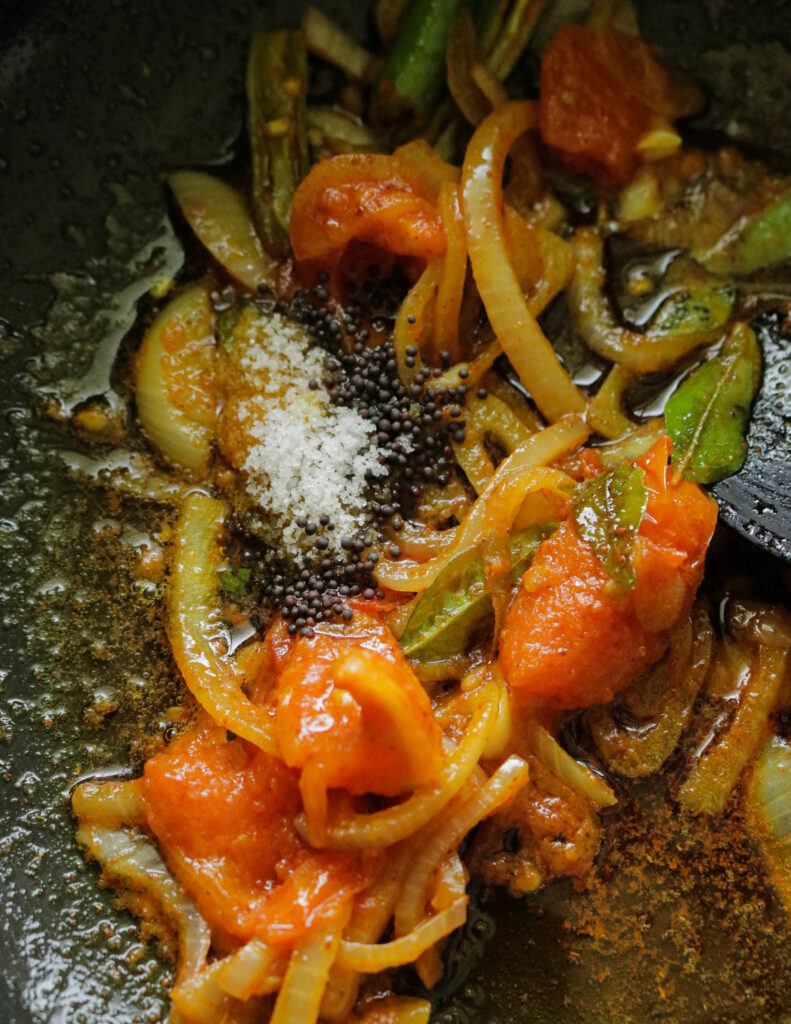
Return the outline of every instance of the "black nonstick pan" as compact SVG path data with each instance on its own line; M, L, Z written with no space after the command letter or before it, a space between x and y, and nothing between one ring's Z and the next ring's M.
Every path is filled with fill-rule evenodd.
M77 774L125 772L166 728L175 685L163 663L156 586L135 574L136 559L158 525L150 512L114 502L77 472L86 450L63 415L92 395L104 394L109 409L124 412L113 363L120 346L133 345L136 313L153 281L178 272L185 254L169 223L162 171L231 160L243 120L243 72L250 35L259 27L296 24L300 6L285 0L213 3L202 0L68 0L21 3L0 1L0 574L0 1024L139 1024L166 1019L169 967L152 938L101 888L76 846L66 796ZM785 924L741 837L677 831L661 822L662 844L648 857L660 801L655 793L625 795L629 840L640 855L617 849L608 893L579 894L562 881L530 904L480 893L467 929L451 951L452 969L435 997L437 1021L598 1024L605 1021L791 1021L791 992ZM715 83L719 98L708 109L706 131L729 131L782 161L791 150L791 57L782 44L791 38L791 6L774 3L646 3L640 9L645 32L673 60ZM364 3L324 4L343 25L364 37L368 27ZM775 574L757 551L748 561L755 573ZM677 909L682 896L691 918L686 929Z

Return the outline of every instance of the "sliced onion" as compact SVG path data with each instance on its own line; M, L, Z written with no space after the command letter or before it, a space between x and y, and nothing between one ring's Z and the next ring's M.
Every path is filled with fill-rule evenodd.
M215 405L213 370L214 341L213 320L207 285L197 284L180 293L160 312L146 333L136 361L136 398L140 422L153 443L171 460L194 471L205 470L209 459L211 442L214 431Z
M257 235L249 212L242 198L230 185L206 173L195 171L180 171L169 175L168 182L185 218L201 242L215 259L238 281L252 292L257 292L259 284L273 284L277 265L265 252Z
M431 525L412 520L407 520L397 536L397 543L403 554L410 558L418 561L425 560L448 548L453 543L459 527L452 527L440 530Z
M509 96L497 77L493 74L485 64L477 62L471 68L471 79L484 96L490 107L498 107L509 101Z
M673 335L663 334L639 334L619 325L616 321L604 292L603 243L598 233L592 228L581 228L576 233L572 244L577 258L577 270L567 290L568 301L578 330L588 345L598 354L635 373L644 373L664 370L702 344L716 340L722 335L722 329L704 330Z
M374 152L381 148L381 144L370 129L349 112L335 107L312 106L307 109L308 127L319 134L334 152Z
M580 417L572 415L535 434L503 461L460 526L455 530L453 541L437 555L422 564L381 559L374 573L379 583L399 591L415 591L427 589L452 557L459 552L477 544L484 537L492 537L499 533L506 536L519 510L519 505L531 489L556 488L567 482L565 475L556 470L538 469L543 463L554 461L583 443L590 431ZM520 527L531 525L520 520Z
M420 368L420 360L418 356L412 369L406 366L406 348L412 346L420 352L427 321L431 315L432 305L441 275L443 259L437 258L429 263L421 276L401 304L395 323L393 337L393 345L400 378L406 384L410 384Z
M601 437L612 439L621 438L633 431L638 426L628 418L623 411L623 403L625 392L634 378L634 374L620 365L615 365L611 369L593 400L589 403L588 422Z
M278 990L285 972L285 962L281 951L275 949L259 937L255 937L235 952L218 962L216 977L217 983L223 991L240 1000L246 1000L255 995L264 995Z
M370 53L359 44L356 39L344 31L321 11L311 6L304 11L301 26L305 36L305 42L309 51L341 69L351 78L362 79L371 65L373 59Z
M544 489L556 490L569 484L570 478L559 470L548 468L522 465L511 471L503 471L501 466L485 487L470 512L462 523L452 546L427 562L420 564L381 560L374 574L381 584L398 591L412 591L425 590L432 584L448 561L459 552L477 545L484 539L507 537L523 502L530 493Z
M749 790L755 814L762 820L764 833L777 841L791 842L791 749L787 741L776 735L771 737L764 743L754 768Z
M459 343L459 315L463 296L467 265L467 248L458 186L451 183L442 183L439 198L439 210L446 239L446 248L442 264L442 271L437 292L434 329L434 348L436 353L447 351L450 355L450 360L455 363L460 358Z
M618 799L609 785L588 767L574 759L543 726L532 719L528 728L528 740L531 748L539 760L574 790L588 798L597 809L615 805Z
M272 718L266 710L252 703L242 690L243 679L232 660L217 653L210 642L212 620L216 617L217 601L216 569L220 560L219 535L223 525L226 507L221 502L195 490L185 499L175 531L168 598L168 635L176 662L187 686L200 704L218 724L275 756L279 756Z
M369 944L341 941L336 963L342 967L364 973L373 973L414 962L421 954L465 923L468 898L465 894L448 908L423 921L407 934L385 944Z
M573 384L528 306L509 257L504 220L502 181L505 159L514 140L537 125L537 112L534 103L507 103L489 115L475 132L466 151L462 180L463 199L469 254L477 286L496 336L523 383L543 414L552 422L570 412L583 412L586 400Z
M132 780L111 780L100 782L89 780L77 785L72 794L71 800L73 813L80 819L98 825L119 827L123 825L132 826L142 824L144 820L144 811L141 796L140 779Z
M269 1024L315 1024L332 963L336 958L343 928L346 922L345 915L339 915L331 924L310 933L295 945Z
M430 900L431 907L436 911L446 910L465 894L469 878L469 874L457 850L452 850L443 858L435 873Z
M148 893L158 902L166 916L173 921L178 931L180 953L178 982L196 974L204 965L210 948L211 936L209 928L196 907L173 877L150 839L141 833L83 822L77 832L77 839L102 866L105 873L125 884Z
M464 799L425 836L404 884L395 912L395 929L398 936L412 931L424 910L431 878L446 853L455 848L473 827L509 802L527 783L529 778L529 767L522 758L512 754L497 770L481 788L476 787L470 795Z
M789 661L789 636L784 637L785 646L775 646L774 635L782 636L783 630L773 631L773 643L760 642L761 627L766 623L770 629L778 614L768 606L764 611L751 609L743 623L734 624L736 634L749 665L749 671L739 693L739 706L726 733L697 757L678 795L682 807L696 813L721 814L743 770L759 746L766 732L769 716L775 706L788 671ZM750 652L747 647L758 642L758 650Z
M513 724L512 708L510 692L498 663L496 661L491 668L492 675L498 686L499 696L497 716L495 720L482 756L486 759L495 759L503 756L511 741Z
M510 382L504 379L494 370L486 374L483 382L487 392L500 400L517 416L530 434L538 433L545 426L539 415Z
M440 189L444 183L459 184L461 173L459 168L443 160L424 138L408 142L397 148L394 153L400 163L409 171L420 176L424 186L435 203L438 202Z
M451 442L457 459L477 493L481 493L495 472L495 467L483 441L491 435L508 454L529 440L532 433L511 407L494 395L488 393L485 399L472 398L466 405L466 437L463 443Z
M457 388L462 384L470 390L476 387L481 378L490 370L494 362L502 352L499 342L495 339L489 342L485 346L471 362L466 361L458 363L446 370L440 377L431 379L430 390L435 391L443 386L450 388ZM460 376L460 371L467 371L464 377Z
M752 772L745 796L745 807L750 831L759 846L768 868L771 880L778 892L787 912L791 911L791 750L787 741L775 735L766 740L762 747Z
M528 298L528 305L534 316L538 317L553 298L566 288L573 275L575 266L575 258L572 246L552 231L536 225L535 229L538 249L541 261L541 276Z
M471 422L467 422L465 441L461 443L451 441L454 455L459 466L463 471L469 483L477 494L481 494L495 473L495 467L492 459L484 443L484 439L472 426Z
M649 673L632 683L619 697L629 714L636 719L636 728L621 727L609 707L593 707L586 714L586 721L593 737L609 768L630 778L644 777L658 771L676 748L680 738L691 718L695 700L709 670L713 643L713 633L707 612L701 605L694 609L692 623L687 618L673 628L667 654Z
M390 848L384 865L375 883L356 898L349 922L343 933L343 939L352 942L369 944L379 940L391 918L412 853L411 839ZM359 972L339 966L337 958L331 969L320 1010L321 1019L336 1021L347 1021L354 1008L361 980Z
M217 983L216 976L219 963L214 963L199 973L189 976L177 985L171 992L172 1007L180 1016L175 1023L181 1021L185 1024L215 1024L219 1020L226 1020L234 1001ZM174 1024L172 1012L168 1024Z

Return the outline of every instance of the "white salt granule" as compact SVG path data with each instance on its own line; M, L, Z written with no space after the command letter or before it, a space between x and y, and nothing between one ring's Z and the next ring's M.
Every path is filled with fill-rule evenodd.
M311 378L320 380L324 370L325 354L320 348L311 345L309 340L300 326L287 320L279 314L273 313L266 319L258 319L252 322L245 335L245 348L240 360L241 368L252 375L267 379L275 388L280 384L306 385Z
M256 395L239 404L237 414L248 440L246 454L240 466L246 474L248 495L267 513L282 536L284 548L295 553L307 543L312 543L294 523L301 514L313 521L326 514L336 528L324 533L332 550L340 550L340 538L353 533L364 521L366 474L377 476L386 475L388 467L380 464L372 439L377 429L352 409L332 405L322 383L326 353L312 344L301 328L275 313L267 321L259 320L247 331L247 346L239 364L256 388ZM320 382L317 390L308 388L311 380Z

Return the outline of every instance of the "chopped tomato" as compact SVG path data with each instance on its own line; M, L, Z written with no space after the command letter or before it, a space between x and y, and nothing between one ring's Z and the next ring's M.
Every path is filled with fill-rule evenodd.
M620 591L596 558L588 544L579 537L570 518L541 545L506 616L500 646L502 668L512 690L524 701L545 701L558 708L571 708L606 702L664 652L670 627L691 604L702 577L705 553L716 523L717 507L696 485L685 481L672 485L668 479L669 440L664 438L638 464L643 470L649 498L634 550L636 585L632 591Z
M626 181L637 166L639 156L636 146L641 136L650 129L655 117L671 118L682 113L667 72L643 41L608 28L597 30L567 23L559 29L545 51L541 67L540 94L540 129L543 141L561 152L574 169L601 175L603 170L614 182Z
M671 451L671 439L666 435L635 463L644 471L644 482L648 492L648 503L639 533L659 549L677 549L685 554L679 565L678 570L688 589L696 590L702 578L706 551L716 520L717 509L714 501L706 497L697 484L684 480L671 483L669 462Z
M368 852L367 856L327 851L305 851L297 861L296 865L274 889L268 899L251 908L245 923L253 934L262 934L272 944L291 943L321 922L326 922L334 918L344 904L373 881L382 860L376 853Z
M278 682L277 738L287 764L302 769L303 798L306 784L325 790L339 786L358 796L369 792L391 797L435 780L441 771L441 732L434 718L428 696L401 653L393 635L377 617L357 611L355 634L318 634L298 640Z
M211 727L196 729L180 737L146 762L142 783L146 820L174 874L189 892L211 925L241 940L261 933L269 942L291 941L307 931L316 921L334 915L341 904L368 882L356 854L329 854L310 850L295 830L294 820L302 807L296 774L279 761L239 739L227 740L225 730Z
M339 259L352 240L368 243L395 255L429 260L445 251L445 237L438 211L430 189L421 177L395 156L372 154L343 154L316 164L296 190L291 211L290 232L292 248L297 261L316 260L331 261Z

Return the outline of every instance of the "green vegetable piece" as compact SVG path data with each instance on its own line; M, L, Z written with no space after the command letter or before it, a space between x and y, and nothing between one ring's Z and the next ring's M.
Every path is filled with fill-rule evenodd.
M289 250L289 220L294 191L309 169L305 96L307 87L307 60L304 34L296 29L256 33L251 46L247 72L247 90L249 109L249 132L252 155L253 177L252 195L254 219L265 248L276 257L286 256Z
M664 302L655 316L651 328L651 334L674 335L716 330L727 325L732 312L736 294L735 288L729 284L720 286L704 286L679 296L672 296Z
M415 606L400 640L402 648L407 655L427 663L443 660L466 649L470 638L485 622L492 613L491 597L486 590L480 551L476 545L461 552L452 559ZM542 540L556 529L557 523L544 523L512 533L510 540L512 580L518 582Z
M711 484L737 472L744 462L746 451L745 433L752 401L759 384L761 368L760 348L754 333L746 324L738 323L734 327L719 356L704 363L685 380L668 401L665 410L665 421L668 432L673 441L673 463L676 475L700 483Z
M471 632L491 611L491 600L486 592L479 548L473 547L461 552L452 559L415 606L400 641L404 654L427 662L441 660L464 649L467 638Z
M401 21L397 37L391 49L383 71L376 102L378 112L386 117L402 112L404 107L413 109L422 121L428 121L435 108L437 100L446 80L445 54L450 30L464 0L412 0Z
M216 313L216 321L217 337L223 347L227 349L232 348L235 329L245 309L250 305L249 300L240 297L225 308Z
M771 266L791 258L791 191L764 209L758 216L748 222L734 238L728 235L715 247L703 255L700 261L709 269L716 273L748 274L760 268Z
M572 515L577 532L591 547L595 556L614 581L624 589L632 589L635 585L635 574L632 559L632 550L647 503L647 494L643 481L643 474L638 468L622 463L609 472L600 474L578 487L574 502Z
M512 533L510 537L511 577L515 584L519 582L524 574L542 541L557 529L559 524L555 522L539 524Z
M221 588L225 596L231 600L238 603L244 599L251 572L249 567L229 567L219 570L217 574Z

